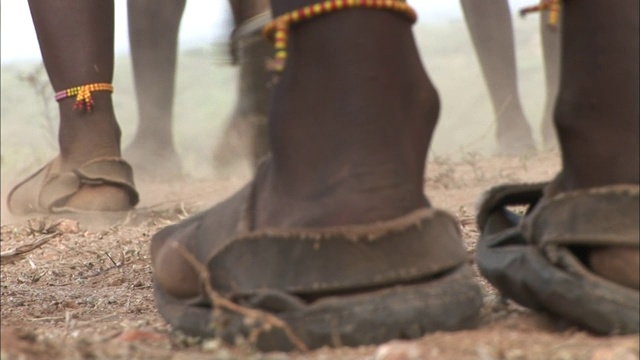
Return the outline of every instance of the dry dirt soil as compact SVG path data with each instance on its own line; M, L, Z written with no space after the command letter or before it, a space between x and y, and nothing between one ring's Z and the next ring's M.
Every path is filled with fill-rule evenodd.
M306 353L258 353L247 343L231 347L215 339L206 340L190 338L172 332L156 311L151 289L150 238L158 230L214 203L230 194L246 181L246 176L221 180L139 184L143 201L136 211L114 225L89 223L72 219L32 218L11 218L3 211L0 243L3 253L45 237L50 240L14 263L1 265L1 291L2 359L300 359L555 359L559 360L582 359L602 360L638 359L639 341L637 335L605 337L595 336L558 318L532 312L505 299L478 276L485 295L481 326L476 329L451 333L438 332L410 341L393 341L386 344L356 348L321 349ZM429 163L425 186L433 203L458 215L472 262L478 232L474 223L475 201L485 188L502 182L547 180L555 174L559 165L557 152L549 152L532 156L486 158L472 153L461 156L459 160L437 158ZM5 203L7 184L3 182L2 198Z

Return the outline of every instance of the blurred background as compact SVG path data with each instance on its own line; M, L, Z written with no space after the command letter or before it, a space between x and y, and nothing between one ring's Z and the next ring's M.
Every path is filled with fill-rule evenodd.
M174 116L176 124L175 141L186 171L192 178L201 179L230 175L212 167L211 154L235 102L236 70L229 62L226 43L229 29L229 7L224 0L188 0L180 31L180 48ZM430 156L454 158L470 153L489 157L495 149L493 114L488 95L458 2L449 0L415 0L410 2L418 12L419 20L414 29L423 61L440 94L442 109ZM42 66L36 37L26 1L0 0L1 26L1 129L2 179L16 179L28 174L57 154L57 109L52 90ZM520 94L538 143L540 139L539 129L544 98L544 87L538 17L537 13L521 19L517 14L518 9L536 2L532 0L510 0L514 23ZM136 111L129 54L126 6L126 0L115 0L116 7L115 38L116 58L114 103L123 134L123 148L130 142L136 125Z

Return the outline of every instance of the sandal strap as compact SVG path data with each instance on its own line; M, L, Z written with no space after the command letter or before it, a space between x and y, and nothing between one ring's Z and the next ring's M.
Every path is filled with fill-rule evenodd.
M8 200L9 211L17 215L24 215L35 212L61 212L69 210L65 206L68 199L79 190L82 185L94 185L107 184L120 187L127 192L131 207L135 206L140 199L135 187L132 168L127 162L120 158L109 157L95 159L82 165L78 168L71 171L57 172L58 162L58 157L16 186L9 195Z
M262 289L276 289L295 294L318 294L392 285L436 276L458 267L468 261L469 257L462 243L458 224L455 218L441 210L422 209L398 219L365 226L336 229L316 229L265 230L241 235L212 256L208 262L210 274L225 274L212 279L214 288L226 293L249 293Z
M521 225L524 236L540 246L545 247L552 245L563 246L575 245L588 246L628 246L638 248L640 244L640 226L638 221L640 213L639 185L613 185L563 193L548 199L544 198L531 214L524 219Z
M506 211L507 206L527 205L530 209L520 224L523 235L532 242L543 247L551 245L614 246L627 246L638 247L640 243L639 206L639 186L634 184L622 185L615 185L561 193L551 196L545 194L554 183L534 183L530 184L512 184L496 186L485 193L482 198L477 217L478 228L484 229L491 215L497 211Z
M213 287L225 295L251 293L261 289L274 289L295 294L323 294L404 283L440 275L452 270L468 262L469 256L462 241L460 228L456 217L446 212L431 208L424 208L395 219L370 224L316 228L270 229L255 230L251 229L255 186L253 182L214 208L215 215L209 214L208 221L199 221L196 247L192 252L208 267ZM256 171L256 179L265 176L265 161Z
M117 186L126 191L129 197L130 206L133 207L139 202L139 196L134 183L132 167L127 162L120 158L98 158L84 164L70 172L62 174L57 182L61 184L57 185L51 185L52 190L47 202L45 202L45 186L41 194L41 200L45 208L54 212L68 210L65 206L67 197L79 190L82 185L110 185ZM71 187L72 183L71 177L75 177L75 182ZM55 195L58 188L61 190ZM44 185L50 185L50 182ZM62 188L63 184L66 188Z
M476 221L479 229L483 229L486 225L491 215L497 211L501 211L508 206L526 205L532 208L536 205L539 200L543 197L545 189L549 183L547 182L540 182L538 183L506 184L495 186L484 192L478 201Z

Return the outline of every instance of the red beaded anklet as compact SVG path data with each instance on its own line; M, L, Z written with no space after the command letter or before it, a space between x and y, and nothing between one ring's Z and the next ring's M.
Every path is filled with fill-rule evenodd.
M548 25L553 28L557 28L557 24L558 22L561 5L561 0L541 0L540 4L533 6L522 8L519 12L521 16L525 16L527 14L532 12L543 11L548 11Z
M307 6L284 14L276 18L266 25L263 30L263 35L268 39L274 42L275 54L274 70L280 72L284 70L286 57L287 37L290 25L314 18L314 17L327 14L336 11L354 8L377 9L394 11L406 16L413 24L416 20L417 16L414 10L407 4L405 0L328 0L323 2Z
M76 101L73 107L75 109L81 108L88 112L90 112L93 108L94 101L91 93L97 91L106 91L113 92L114 89L112 85L108 83L94 83L74 87L55 93L55 100L59 101L65 98L76 96Z

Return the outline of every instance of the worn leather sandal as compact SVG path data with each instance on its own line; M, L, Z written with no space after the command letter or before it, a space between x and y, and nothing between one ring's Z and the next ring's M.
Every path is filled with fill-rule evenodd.
M134 184L132 168L121 158L98 158L86 163L71 171L60 171L60 158L58 157L14 187L9 194L7 201L9 211L15 215L54 214L67 214L71 213L105 215L109 213L116 213L125 212L131 209L140 201ZM121 188L128 200L124 201L110 197L102 199L92 199L90 208L76 208L68 204L70 198L74 195L84 186L95 186L98 185L107 185Z
M493 188L487 192L480 208L477 220L482 233L476 251L477 263L483 276L487 279L506 296L527 307L538 310L544 310L598 333L609 334L638 333L640 324L640 298L638 290L615 283L599 276L590 270L581 259L579 253L579 248L606 246L626 246L637 249L639 245L639 201L637 185L619 185L555 194L550 193L548 184L505 185ZM527 214L519 215L507 207L528 206Z
M167 227L152 237L152 247L160 249L178 238L189 239L185 246L209 272L213 289L226 299L243 306L268 312L284 320L308 348L327 346L353 346L379 343L398 338L415 338L432 331L449 331L470 328L477 324L482 300L481 293L472 273L456 219L444 211L428 208L421 209L396 219L371 224L321 228L277 229L251 230L253 208L254 186L250 184L208 212L199 214L181 223ZM212 302L204 290L189 299L169 294L154 277L154 293L158 311L174 328L190 335L205 336L218 336L229 342L240 336L247 336L254 327L239 315L222 309L214 315ZM291 350L295 346L280 328L272 327L270 331L260 332L255 345L261 350Z

